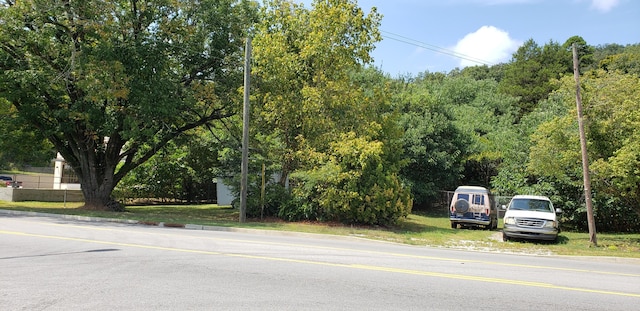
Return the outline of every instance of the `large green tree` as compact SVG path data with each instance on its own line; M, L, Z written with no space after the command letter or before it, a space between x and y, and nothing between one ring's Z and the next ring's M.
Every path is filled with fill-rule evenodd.
M301 138L312 147L326 150L337 134L367 125L368 117L375 112L364 98L362 91L350 76L372 61L369 54L380 39L378 28L381 16L374 10L366 15L354 0L313 1L311 9L290 1L272 0L265 3L261 13L261 22L256 26L253 52L254 60L253 71L256 83L254 113L255 127L266 133L277 133L281 149L273 154L280 154L281 166L281 184L285 182L287 176L301 165L295 153L304 148L301 144Z
M390 104L386 78L376 70L365 68L372 61L370 54L380 37L378 29L381 17L374 8L367 14L352 0L313 1L310 8L288 1L275 0L266 2L261 12L262 21L255 28L253 73L255 77L253 116L254 142L261 143L255 149L271 161L277 161L280 169L280 184L284 186L289 179L293 204L285 204L278 214L286 219L327 219L353 223L385 224L392 223L410 211L410 195L397 176L401 162L400 133ZM326 192L319 189L331 189Z
M11 103L22 117L39 130L64 157L78 175L85 199L85 209L122 209L111 197L112 190L128 172L145 162L170 141L186 131L233 114L233 95L242 82L241 71L245 31L256 5L250 1L222 0L143 1L136 0L97 1L26 0L22 1L4 0L0 5L0 95Z

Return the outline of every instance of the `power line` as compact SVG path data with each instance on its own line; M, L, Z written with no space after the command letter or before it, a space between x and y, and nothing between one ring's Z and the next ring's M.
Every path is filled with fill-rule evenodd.
M386 31L380 30L383 34L382 37L411 45L433 51L439 53L466 60L476 63L486 65L494 65L494 63L478 58L467 55L447 49L443 48L416 40L400 35Z

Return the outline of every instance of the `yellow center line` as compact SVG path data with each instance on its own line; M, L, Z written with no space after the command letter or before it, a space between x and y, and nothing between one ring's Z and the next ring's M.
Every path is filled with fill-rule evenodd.
M422 276L483 282L544 288L590 293L631 297L640 298L640 294L601 290L554 285L549 283L533 282L507 279L465 275L424 271L377 266L356 264L344 264L286 258L241 254L225 253L212 251L196 250L168 247L155 246L107 241L68 237L54 236L11 231L0 230L0 234L23 236L91 243L126 247L159 250L188 253L225 256L243 258L285 262L305 264L346 268L373 271Z
M640 274L613 272L572 268L519 264L499 262L476 260L428 256L386 252L367 250L352 249L322 246L313 246L302 244L274 242L257 241L242 239L234 239L214 237L200 237L205 239L246 243L293 247L300 247L338 251L348 251L371 254L430 260L474 263L486 265L490 265L536 269L550 270L599 274L636 277L640 277ZM47 225L54 226L71 227L85 229L107 231L116 231L136 233L141 233L143 232L129 230L106 228L100 228L78 225L43 223ZM166 234L154 232L147 234L172 236L170 234Z

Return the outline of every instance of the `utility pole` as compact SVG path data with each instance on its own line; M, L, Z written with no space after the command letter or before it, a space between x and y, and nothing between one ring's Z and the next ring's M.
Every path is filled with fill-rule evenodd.
M582 102L579 78L579 64L576 43L573 43L572 47L573 53L573 62L574 78L576 82L576 97L578 120L582 157L583 175L585 199L587 209L588 225L591 246L597 246L597 241L591 194L591 185L589 171L589 165L585 132L583 123Z
M250 81L250 75L251 67L250 69L251 49L251 37L247 37L245 51L244 78L244 90L243 113L243 127L242 150L241 178L240 209L240 217L239 222L243 223L246 222L247 196L248 157L249 131L249 125L250 105L249 101Z

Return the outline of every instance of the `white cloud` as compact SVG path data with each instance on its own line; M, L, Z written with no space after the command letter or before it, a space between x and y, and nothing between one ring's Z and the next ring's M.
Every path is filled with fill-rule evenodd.
M483 26L475 32L468 34L456 44L453 50L461 56L460 67L472 66L486 64L491 65L510 60L511 56L518 48L522 43L509 37L507 32L492 26Z
M608 12L616 6L620 4L620 0L591 0L591 6L592 8L604 13Z

